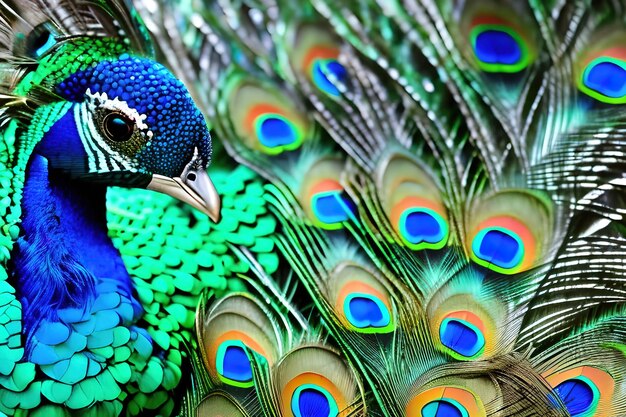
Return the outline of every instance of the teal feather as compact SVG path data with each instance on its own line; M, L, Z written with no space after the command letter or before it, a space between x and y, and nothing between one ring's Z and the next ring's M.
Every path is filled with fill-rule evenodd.
M550 5L508 3L490 8L488 2L354 2L349 5L322 1L312 1L315 11L272 1L225 4L199 12L228 47L218 49L227 63L252 54L256 58L239 62L245 72L264 81L268 75L267 57L278 56L269 74L275 86L300 95L321 127L321 145L304 143L297 149L270 155L238 130L222 130L225 119L245 121L232 112L210 115L233 157L259 171L269 182L266 199L283 228L276 238L278 247L312 301L299 307L321 318L327 332L362 376L371 394L373 415L406 415L438 386L453 386L471 392L477 404L465 404L468 415L582 415L560 387L571 371L586 366L599 370L586 387L601 387L606 374L619 386L622 377L590 352L607 344L583 335L599 334L621 315L622 238L621 167L624 163L618 112L581 96L572 68L599 25L617 25L615 5L608 2L592 10L578 4L552 10ZM489 66L469 42L477 18L513 31L525 48L522 67ZM317 217L315 193L306 194L308 181L319 184L328 179L335 180L346 202L344 220L330 231ZM360 266L346 275L360 285L371 283L379 294L360 302L377 311L378 321L358 321L340 295L350 278L340 278L347 265ZM497 236L486 225L513 231L525 248L522 261L513 268L494 252L487 256L483 236ZM323 88L300 60L315 42L333 50L339 67L319 69L329 84ZM411 232L406 213L431 213L437 213L440 241ZM618 391L608 394L599 389L586 407L600 415L612 415L622 408ZM328 155L348 154L348 161L316 172L310 158L326 146ZM185 26L188 9L173 5L168 11L178 15L181 38L201 36L192 25ZM446 334L461 326L476 337L475 345L463 347ZM554 353L567 344L584 350L576 361ZM208 94L217 109L236 96L226 89L220 95ZM197 62L215 52L188 47ZM261 403L266 402L261 381L256 390ZM600 247L611 248L611 256L603 256ZM208 73L225 67L209 65ZM340 149L324 141L331 138Z

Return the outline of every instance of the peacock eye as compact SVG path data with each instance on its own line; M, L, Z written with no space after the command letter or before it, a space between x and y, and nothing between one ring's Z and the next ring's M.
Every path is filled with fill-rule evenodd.
M133 134L135 123L120 113L111 113L106 115L103 121L104 133L107 137L109 139L116 142L123 142L128 140Z

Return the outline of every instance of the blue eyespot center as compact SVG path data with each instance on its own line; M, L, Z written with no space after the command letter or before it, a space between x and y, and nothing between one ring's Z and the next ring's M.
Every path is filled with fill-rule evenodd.
M421 417L467 417L467 412L463 406L455 402L449 401L446 399L441 399L430 402L423 407L421 411Z
M252 381L252 371L250 361L243 344L239 341L226 341L219 346L216 359L217 370L223 377L236 382L243 383Z
M371 327L378 328L387 327L390 323L390 315L386 306L375 296L368 294L360 294L352 294L346 298L344 306L344 311L349 322L354 326L362 329Z
M440 326L439 334L441 343L456 353L465 357L472 357L478 354L485 346L485 340L481 331L470 323L463 320L452 318L448 318L443 320Z
M252 372L249 360L243 348L236 346L228 346L224 356L224 376L225 376L231 379L242 381L249 381L252 377Z
M344 66L335 60L327 60L326 63L326 71L331 74L341 82L345 82L347 78L347 72Z
M352 216L355 211L354 203L341 191L331 191L327 192L319 193L313 197L313 208L316 216L322 223L331 224L346 221Z
M327 75L332 75L337 82L344 83L347 79L347 73L346 68L334 59L329 59L327 60L316 60L313 65L312 75L314 83L323 91L333 96L339 96L340 92Z
M312 389L305 389L300 393L299 404L300 410L303 416L322 416L327 417L330 411L330 406L326 397L319 391Z
M291 406L293 414L297 417L336 417L339 411L336 403L331 394L323 388L313 384L304 384L296 389L293 394L291 401Z
M485 63L511 65L518 63L522 58L522 50L517 40L510 34L504 31L491 29L479 33L476 37L474 48L476 56L479 60Z
M483 230L477 234L472 244L472 249L477 258L495 265L501 268L510 269L518 266L522 259L524 254L524 248L520 238L514 233L506 229L494 228L489 228Z
M597 60L588 65L583 76L583 83L589 88L605 96L613 98L620 98L626 95L626 69L614 62L604 61L600 57L600 61Z
M561 383L554 388L555 391L565 405L568 411L571 416L578 416L588 411L592 406L594 402L594 391L590 385L587 382L577 378L569 379Z
M419 208L412 208L406 210L403 214L400 221L400 227L404 237L411 243L416 244L424 242L434 244L441 242L444 238L447 232L447 228L444 220L437 214L433 211Z
M282 146L291 144L296 141L297 137L296 133L293 128L288 122L281 118L276 116L270 116L263 119L260 124L258 137L260 142L265 146L273 148L274 147Z

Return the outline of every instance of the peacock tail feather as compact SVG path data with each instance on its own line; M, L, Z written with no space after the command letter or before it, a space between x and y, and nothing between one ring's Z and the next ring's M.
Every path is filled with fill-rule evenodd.
M223 0L29 1L0 3L1 196L0 273L0 414L15 415L302 417L373 416L444 417L517 416L626 416L624 261L626 257L623 105L626 101L626 4L619 1L365 0L345 1Z

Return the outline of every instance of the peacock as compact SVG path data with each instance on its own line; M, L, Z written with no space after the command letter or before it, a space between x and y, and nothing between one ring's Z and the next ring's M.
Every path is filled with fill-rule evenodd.
M368 0L341 1L229 0L5 0L0 3L1 135L0 416L60 416L335 417L626 416L626 202L626 123L622 106L626 101L626 3L620 1Z
M149 294L131 281L132 263L125 262L106 231L119 229L118 240L132 237L133 230L124 220L139 222L153 215L129 217L120 204L109 212L118 213L115 219L106 218L106 185L148 188L175 196L216 219L220 212L219 198L205 170L211 159L211 142L206 122L183 85L163 66L148 58L149 43L138 16L121 4L43 4L19 2L3 8L3 139L2 164L3 186L2 283L1 412L14 415L19 410L33 410L33 415L67 415L72 409L99 415L140 414L152 409L167 416L175 405L171 392L181 381L181 343L187 337L182 330L191 319L184 306L193 303L194 279L217 280L208 272L207 257L195 279L190 276L191 260L184 268L168 269L148 259L155 246L143 247L156 225L145 222L142 237L136 237L123 254L130 256L141 248L142 269L132 273L139 279L161 268ZM173 303L163 300L175 276L181 291ZM176 267L167 259L177 255L176 243L167 237L168 250L160 260ZM161 231L181 227L175 213L168 213L169 222L159 225ZM202 238L194 244L209 250L209 242ZM255 180L241 173L239 185ZM216 254L223 241L213 235ZM179 339L171 341L168 334L176 328ZM244 210L244 215L255 217L258 211ZM254 198L254 187L242 194ZM208 226L206 221L197 223L197 228Z

